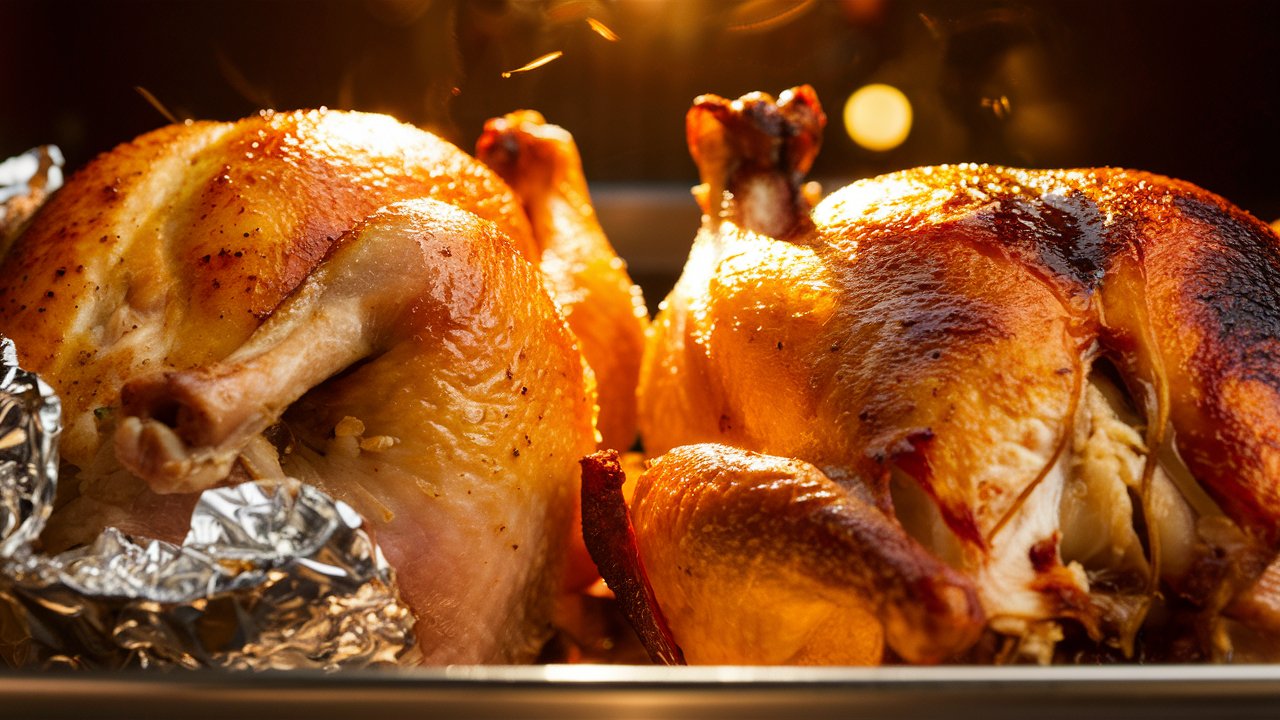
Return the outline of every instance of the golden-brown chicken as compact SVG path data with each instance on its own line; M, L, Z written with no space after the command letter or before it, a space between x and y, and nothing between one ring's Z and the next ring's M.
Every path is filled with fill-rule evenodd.
M686 656L736 662L877 662L876 632L905 660L1051 658L1065 631L1126 656L1168 645L1148 618L1191 617L1178 657L1231 657L1232 644L1221 618L1261 572L1280 537L1280 243L1268 227L1213 194L1168 178L1124 170L1029 171L970 165L910 170L854 183L810 209L800 181L813 158L823 120L812 92L803 87L780 97L700 98L689 113L689 145L702 173L704 221L682 277L655 320L642 372L640 424L648 452L664 456L641 478L632 510L637 545L659 604ZM902 627L893 614L913 602L940 616L984 618L989 641L975 647L976 632L939 633L926 622ZM922 567L934 557L959 570L912 594L893 591ZM861 626L847 650L808 651L826 628L843 623ZM876 542L849 542L848 526L882 528ZM977 615L964 613L965 588L981 601ZM725 645L734 631L761 641ZM959 603L936 602L945 587Z
M573 335L544 289L530 227L517 199L493 172L443 140L385 117L335 111L262 115L236 123L197 123L164 128L104 154L83 170L43 209L0 267L0 330L14 339L25 365L43 374L63 396L67 427L62 448L70 477L43 541L54 550L83 541L106 525L161 538L181 537L193 492L234 475L294 475L351 504L368 518L418 620L416 630L426 663L531 660L545 637L573 516L578 456L594 448L594 391Z
M268 314L312 271L339 236L376 209L396 201L427 197L457 205L498 224L520 250L536 258L531 231L517 200L494 174L448 143L384 116L334 112L268 113L235 123L198 122L156 130L97 158L52 199L5 258L0 283L0 310L5 332L16 340L24 365L53 379L62 398L67 425L61 455L80 468L90 464L106 436L97 429L106 414L115 407L122 382L161 363L174 368L194 367L219 360L244 343Z

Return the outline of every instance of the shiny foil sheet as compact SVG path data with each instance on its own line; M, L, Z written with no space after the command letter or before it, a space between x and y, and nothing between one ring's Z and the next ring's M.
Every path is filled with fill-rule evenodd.
M61 405L50 387L33 374L18 368L12 341L0 340L0 561L0 658L15 666L99 668L150 667L270 669L363 667L401 662L413 646L412 615L398 598L393 572L364 528L362 518L349 506L295 480L248 483L204 492L194 512L189 533L182 545L131 538L110 527L91 545L49 558L33 548L51 510L56 487Z
M64 159L58 146L47 145L35 148L23 154L0 162L0 241L7 245L22 228L47 197L62 185Z

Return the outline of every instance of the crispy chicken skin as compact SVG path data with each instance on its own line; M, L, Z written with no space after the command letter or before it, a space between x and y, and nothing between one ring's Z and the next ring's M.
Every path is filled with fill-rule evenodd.
M193 492L229 478L286 474L310 482L349 503L368 519L414 613L422 660L431 664L530 661L545 641L572 527L579 457L595 448L593 385L574 336L543 286L529 225L517 198L489 168L435 137L380 115L316 112L264 115L233 124L200 123L163 129L105 154L72 179L41 213L4 263L0 321L26 361L64 395L70 433L64 448L69 482L44 539L51 548L82 542L107 524L149 536L180 537Z
M648 452L686 454L691 443L718 443L723 459L699 444L699 470L681 471L688 486L702 488L709 473L737 478L708 494L748 485L761 495L785 492L800 479L761 479L738 468L741 449L767 454L778 467L802 459L902 533L895 546L945 559L980 597L988 629L1021 644L1019 656L1049 660L1064 619L1072 619L1095 642L1129 656L1151 604L1174 599L1214 618L1264 567L1280 537L1280 243L1271 229L1222 199L1189 184L1142 172L1111 169L1032 171L973 165L921 168L855 182L810 208L801 180L815 153L823 118L810 89L799 88L780 97L699 98L688 116L690 147L701 171L704 221L681 279L654 320L642 372L639 421ZM732 514L704 499L690 516L678 487L663 457L640 481L633 516L644 562L714 568L712 587L729 587L751 529L732 542L702 542L690 558L683 536L732 537ZM681 618L708 613L692 583L708 580L649 566L654 592L687 656L697 655L680 631ZM899 574L882 543L840 549L850 565ZM794 588L832 582L832 573L793 562ZM1232 648L1218 634L1203 656L1230 658ZM859 587L864 606L886 603L883 588ZM875 662L877 654L859 651L828 662ZM763 624L756 603L742 611L747 628ZM778 660L740 648L739 662ZM787 616L792 606L781 601L767 612ZM653 530L679 521L684 535ZM949 648L961 654L975 633Z
M245 342L267 315L309 274L339 236L379 207L401 200L428 197L456 205L498 224L517 248L536 258L530 227L517 199L498 177L450 144L383 115L316 111L264 114L233 123L199 122L160 128L97 158L55 195L5 257L0 275L0 323L17 344L23 365L50 378L62 396L66 426L60 453L80 468L91 462L106 436L97 429L102 416L117 406L120 387L130 376L164 367L186 369L221 359Z
M341 238L330 255L241 348L222 361L196 370L135 378L123 387L123 420L115 436L117 458L155 488L191 490L224 477L228 470L205 471L233 461L257 434L281 419L295 439L295 449L281 460L283 473L315 484L349 503L370 520L418 620L415 629L427 663L529 660L538 650L562 567L572 517L576 458L592 448L592 407L574 341L549 298L539 291L540 277L493 226L455 208L431 201L409 201L380 210Z
M682 445L653 463L633 497L633 519L651 584L660 589L664 610L690 664L736 664L744 661L772 664L876 664L886 641L902 657L915 662L939 662L974 641L981 629L982 611L970 582L938 559L922 551L889 517L849 492L807 462L754 453L723 445Z

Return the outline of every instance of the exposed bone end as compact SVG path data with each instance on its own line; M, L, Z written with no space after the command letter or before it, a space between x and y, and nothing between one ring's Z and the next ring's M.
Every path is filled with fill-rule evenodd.
M125 468L145 480L153 491L160 494L187 493L201 491L217 484L229 474L238 455L238 451L211 447L188 447L170 426L155 420L128 416L120 423L114 438L116 457Z
M117 428L114 439L116 455L122 465L144 479L157 494L193 492L214 486L229 474L243 444L237 441L252 413L230 391L203 371L169 372L137 378L124 385L121 397L123 420Z
M766 93L751 93L732 101L714 94L697 97L686 118L686 140L707 191L701 205L713 224L721 218L731 220L749 230L780 238L808 227L812 198L811 190L802 189L803 177L810 169L820 146L826 117L811 86L800 86L786 91L776 99Z
M189 372L168 372L136 378L126 383L121 390L122 416L154 420L167 426L187 445L194 447L224 445L252 415L252 408L244 403L241 384L221 382L206 371L196 370Z
M826 117L813 89L806 85L788 89L776 99L766 93L754 92L731 101L711 93L696 98L686 118L687 139L691 153L701 172L703 181L715 184L718 177L726 178L741 165L780 170L796 182L809 171L820 147Z

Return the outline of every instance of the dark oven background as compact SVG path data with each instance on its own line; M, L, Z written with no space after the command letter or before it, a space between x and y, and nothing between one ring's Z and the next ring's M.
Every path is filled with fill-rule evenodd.
M387 112L440 133L469 150L485 118L523 107L535 108L576 135L605 226L654 305L674 277L698 221L688 190L697 177L684 145L683 115L693 97L706 91L728 96L811 83L831 117L823 150L812 174L830 188L854 178L921 164L973 161L1036 167L1115 165L1146 169L1190 180L1231 199L1268 222L1280 218L1280 111L1280 3L1264 0L1206 2L1086 0L1028 2L849 0L281 0L0 1L0 159L47 141L59 144L72 168L118 143L168 121L146 93L177 118L235 119L267 106L281 109L320 106ZM840 116L846 97L869 82L901 89L914 111L910 132L898 146L881 152L864 149L851 139ZM503 75L555 50L564 54L539 68Z

